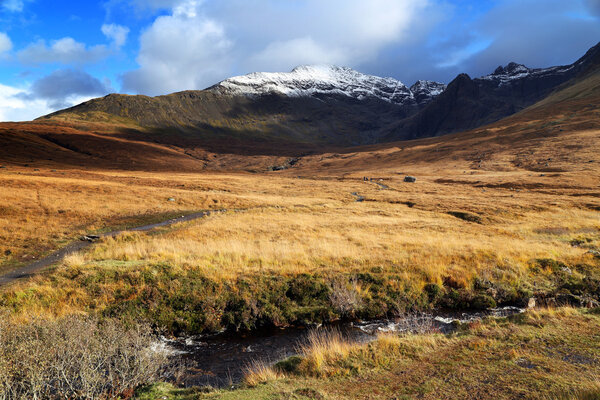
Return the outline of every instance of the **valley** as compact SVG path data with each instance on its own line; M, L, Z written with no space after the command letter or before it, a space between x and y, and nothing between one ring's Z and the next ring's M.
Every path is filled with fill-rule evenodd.
M215 91L247 89L247 79L254 79L253 91L274 84L291 85L287 74L239 77L214 88L159 97L109 95L28 123L0 123L0 326L0 382L35 382L38 371L32 358L22 374L12 356L19 335L34 338L36 349L58 363L67 355L49 350L55 337L65 337L70 325L91 324L93 333L131 328L123 338L141 344L158 334L171 338L199 337L225 331L235 335L251 335L262 330L301 329L318 326L292 358L248 365L245 376L230 389L178 388L177 367L160 358L140 381L115 394L121 398L212 399L481 398L590 399L598 396L600 274L600 81L596 47L574 65L537 71L513 63L478 81L461 75L443 91L418 102L411 88L380 78L357 75L349 69L334 70L355 80L346 94L332 93L326 79L309 88L315 96L290 96L280 93L246 96L219 96ZM532 309L506 318L456 322L451 334L432 328L401 334L384 333L371 343L353 344L327 326L342 322L386 320L419 313L481 311L508 306ZM1 279L88 235L97 239L23 279ZM537 89L515 103L497 94L516 82L524 90L537 75L542 77ZM466 121L472 99L489 111ZM377 84L377 96L365 99L361 80ZM475 85L483 98L456 95ZM486 81L498 79L494 90L485 92ZM395 103L413 97L404 112ZM440 88L435 83L422 83L434 92ZM403 89L389 93L386 84ZM90 338L73 336L84 344Z

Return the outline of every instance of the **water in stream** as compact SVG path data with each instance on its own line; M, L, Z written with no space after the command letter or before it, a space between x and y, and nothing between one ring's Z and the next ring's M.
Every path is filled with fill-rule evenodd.
M183 365L185 370L181 383L186 386L201 386L226 387L241 381L246 367L255 361L263 361L273 363L297 354L298 345L306 339L310 329L290 328L249 334L230 333L182 338L172 340L164 339L163 346ZM454 321L469 322L488 317L503 317L523 312L522 308L506 307L480 312L465 312L430 314L423 314L390 320L347 323L334 325L333 329L338 329L349 340L356 343L366 343L376 339L378 334L388 332L411 332L436 331L449 334L454 328ZM321 327L313 329L327 329Z

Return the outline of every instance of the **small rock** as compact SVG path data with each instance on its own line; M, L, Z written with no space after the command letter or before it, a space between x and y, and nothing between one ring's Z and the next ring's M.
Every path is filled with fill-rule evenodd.
M417 180L417 178L412 176L405 176L404 181L405 182L411 183L415 183Z
M564 266L566 267L562 267L561 270L569 275L572 275L572 270L568 267Z
M527 308L532 309L530 308L535 308L536 304L536 299L533 297L529 299L527 303Z
M174 198L170 198L166 201L170 202L174 202L177 200Z
M86 235L82 237L82 239L83 241L94 242L100 239L100 236L96 235Z
M515 363L519 366L528 369L533 369L537 367L537 365L525 358L520 358L515 361Z
M594 250L590 250L586 253L592 255L596 258L600 258L600 251Z

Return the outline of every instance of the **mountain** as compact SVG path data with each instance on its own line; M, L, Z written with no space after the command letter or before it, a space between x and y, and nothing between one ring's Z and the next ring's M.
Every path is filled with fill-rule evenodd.
M228 79L203 91L186 91L158 97L119 95L114 94L48 115L43 120L125 121L129 124L152 130L158 130L188 137L192 134L204 144L229 140L248 141L263 143L298 143L345 146L377 143L382 130L394 122L415 114L443 91L445 85L435 82L421 81L409 88L398 80L362 74L349 68L330 66L302 66L288 73L256 73Z
M411 91L416 102L418 106L422 108L428 104L436 97L443 93L447 86L444 84L432 81L418 80L414 85L410 87L410 91Z
M523 169L538 172L580 170L597 159L600 128L600 59L595 48L571 68L530 69L517 64L510 64L485 77L474 79L462 74L444 91L411 116L397 121L401 109L399 105L371 95L361 99L347 93L296 93L292 96L268 89L263 93L223 94L224 87L200 91L183 92L157 98L141 96L110 95L32 122L22 123L0 123L0 164L52 169L73 166L84 168L169 171L240 170L256 172L286 168L290 174L344 174L350 171L408 171L437 162L466 160L470 168L494 168L506 171ZM369 122L377 140L394 140L380 136L383 129L395 135L399 124L427 115L432 121L441 121L448 127L468 121L477 125L477 119L490 118L490 109L481 105L500 104L498 91L516 90L515 83L527 88L538 80L540 89L551 93L526 109L488 125L450 135L357 147L323 146L324 138L332 141L339 132L339 143L347 143L348 139L365 140L367 129L360 129ZM418 108L421 97L443 88L427 82L419 82L410 88ZM338 130L328 130L327 124L339 119ZM313 131L323 119L323 137ZM531 101L537 94L531 90L529 96L521 104ZM565 74L575 74L573 78L563 83ZM306 120L292 120L303 112ZM540 85L547 82L553 89ZM160 129L162 122L171 124ZM384 124L391 120L394 126Z
M318 149L325 146L343 147L436 136L476 128L515 114L543 99L561 87L600 65L600 43L571 65L540 69L529 68L514 62L499 67L491 74L475 79L461 73L449 85L428 81L419 81L410 87L395 79L366 75L348 68L332 66L301 66L288 73L256 73L227 79L205 90L186 91L157 97L119 95L115 94L87 102L42 118L51 121L76 121L120 123L126 125L129 133L138 132L136 138L151 135L153 142L187 147L201 147L214 151L245 151L249 147L268 155L283 149Z
M296 68L289 73L253 73L248 75L230 78L208 89L215 92L230 95L259 96L276 93L291 97L327 97L333 95L341 95L360 100L375 98L404 107L410 108L419 105L424 105L444 90L445 85L438 82L420 81L410 88L394 78L384 78L363 74L346 67L328 66L302 66Z
M499 120L520 111L545 98L562 85L600 66L600 43L592 48L581 58L571 65L540 69L534 69L512 62L505 66L498 67L492 74L473 79L466 74L459 75L447 86L446 90L427 104L421 112L392 124L389 128L388 134L384 136L383 141L387 141L436 136L476 128Z

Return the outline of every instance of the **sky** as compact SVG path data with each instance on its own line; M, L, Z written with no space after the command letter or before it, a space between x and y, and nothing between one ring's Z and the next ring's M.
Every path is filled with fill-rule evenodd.
M474 78L491 73L496 67L513 61L532 67L546 67L572 63L600 41L600 0L99 0L0 0L0 121L18 121L27 120L113 92L156 96L189 89L203 89L229 77L254 72L285 72L299 65L328 64L351 67L363 73L396 78L410 86L419 78L447 83L463 71Z

